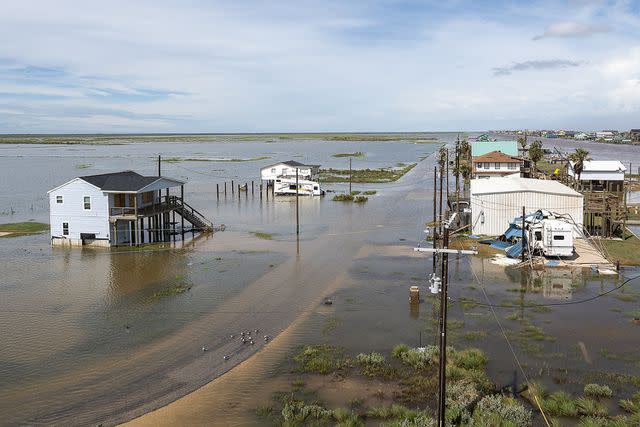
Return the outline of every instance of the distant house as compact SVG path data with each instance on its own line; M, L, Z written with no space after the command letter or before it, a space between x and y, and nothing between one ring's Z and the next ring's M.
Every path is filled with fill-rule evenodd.
M204 231L212 229L212 224L184 202L183 191L184 182L170 178L159 176L144 176L132 171L77 177L49 191L51 244L63 246L75 246L90 245L95 246L132 245L167 240L172 231L176 228L175 214L180 215L183 232L185 219L191 225L191 229ZM180 187L180 196L170 194L170 189Z
M615 135L614 131L611 131L607 130L605 131L600 131L596 132L596 139L601 140L599 139L606 141L613 141Z
M487 178L515 174L519 175L523 160L517 157L507 155L499 151L494 151L483 155L472 158L472 164L473 162L472 173L474 178Z
M631 129L629 133L629 137L633 143L634 142L640 143L640 129Z
M587 133L581 132L576 134L575 133L574 139L579 140L586 140L590 138L590 137Z
M583 168L579 178L579 189L583 190L608 191L618 192L623 191L623 185L626 168L620 161L598 160L588 160L583 162ZM577 174L574 169L575 162L569 162L568 175L578 180Z
M512 140L504 141L482 141L476 140L471 144L472 152L472 157L476 157L496 151L498 151L510 156L518 156L518 143Z
M272 185L277 178L295 178L297 168L299 179L306 179L312 181L317 181L319 178L319 165L306 165L295 161L292 160L273 164L261 168L261 179Z

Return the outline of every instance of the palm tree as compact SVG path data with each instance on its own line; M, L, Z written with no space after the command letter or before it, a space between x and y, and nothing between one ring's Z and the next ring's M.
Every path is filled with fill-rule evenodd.
M544 152L542 143L539 139L530 144L529 153L529 158L532 164L534 171L537 171L537 164L544 156Z
M582 172L584 167L584 163L588 158L589 152L586 150L581 148L577 148L574 153L569 154L569 160L574 162L573 169L576 175L577 181L580 181L580 176Z

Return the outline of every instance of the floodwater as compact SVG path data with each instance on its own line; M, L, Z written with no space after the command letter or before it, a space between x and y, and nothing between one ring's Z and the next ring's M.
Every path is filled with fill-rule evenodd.
M38 204L47 189L78 175L128 169L153 174L157 152L166 157L244 159L272 155L272 159L241 162L181 162L163 164L166 175L187 179L186 200L216 223L226 223L227 231L184 243L171 250L73 250L49 247L47 235L0 240L3 279L0 283L0 424L116 424L165 406L136 421L149 424L170 423L246 424L258 422L252 411L290 380L287 358L301 345L325 342L343 347L349 352L376 351L387 353L396 343L423 344L434 341L432 297L423 285L432 265L430 257L412 252L432 211L433 156L428 157L397 183L354 185L354 190L375 189L379 192L363 205L333 202L329 198L301 199L301 237L295 239L295 210L291 198L261 199L257 193L216 199L215 183L255 180L260 166L288 158L342 168L348 160L330 157L333 153L363 151L368 156L353 161L355 167L379 167L415 161L434 152L439 145L402 142L335 142L295 140L270 142L148 143L101 146L1 146L0 168L10 172L2 182L0 212L15 206L4 222L33 218L46 219L46 207ZM638 281L629 282L623 289L589 302L549 307L544 313L526 306L530 303L582 301L614 287L624 279L617 276L600 276L587 271L532 272L495 266L486 260L462 258L451 260L451 343L460 346L474 345L486 350L490 359L489 373L497 384L508 384L517 366L490 308L461 302L464 297L485 304L482 284L491 303L509 306L495 311L530 379L551 384L561 375L575 378L603 370L639 376L639 366L632 356L637 349L637 326L630 322L640 296ZM522 323L504 318L519 311L548 336L534 347L521 337ZM408 305L408 286L420 284L423 302L416 308ZM241 344L240 331L250 331L255 344ZM487 337L469 340L464 332L487 331ZM253 231L273 233L271 241L254 237ZM629 384L611 385L619 394L626 395ZM438 134L441 141L452 141L456 134ZM180 294L164 293L178 286L188 290ZM633 277L640 271L628 268L622 276ZM330 307L321 303L326 296L335 301ZM18 194L7 194L7 188L19 188ZM569 379L564 387L580 388Z

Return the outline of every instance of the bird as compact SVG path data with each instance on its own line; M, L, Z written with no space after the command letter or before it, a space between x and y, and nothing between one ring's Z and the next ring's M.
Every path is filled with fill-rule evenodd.
M255 331L254 331L256 334L259 333L259 329L255 329Z
M246 342L245 338L243 337L242 336L241 342L244 343Z
M225 360L229 360L229 356L227 355L226 355L222 358Z
M254 345L255 344L253 340L251 340L250 343L252 345Z
M202 351L205 352L208 350L205 346L202 346Z
M231 334L230 337L232 340L234 338L234 334Z

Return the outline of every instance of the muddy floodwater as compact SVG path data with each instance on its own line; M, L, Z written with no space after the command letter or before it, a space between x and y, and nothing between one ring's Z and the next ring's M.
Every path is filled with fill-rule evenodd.
M0 221L48 220L46 190L77 176L129 169L148 174L156 173L156 155L172 160L163 164L163 174L187 181L185 199L217 224L225 223L226 231L186 240L164 248L73 249L50 248L47 234L0 239L0 424L110 425L128 421L150 425L188 423L227 425L260 423L254 408L269 404L274 392L286 390L293 379L289 359L302 345L328 343L351 353L378 351L387 355L395 344L421 345L435 343L435 303L425 286L432 258L412 252L432 214L434 153L440 144L405 141L357 141L281 140L258 137L232 142L218 136L210 141L119 142L113 145L0 145ZM450 342L457 347L475 346L484 350L489 357L488 374L497 385L524 381L502 331L502 327L529 379L570 391L580 390L586 379L609 384L620 397L639 390L639 327L632 322L640 300L640 281L630 281L617 291L597 296L640 274L638 269L624 269L620 275L603 276L589 270L559 270L534 271L498 266L486 259L461 257L451 260ZM331 196L300 200L301 237L296 236L294 198L260 198L257 190L259 167L289 159L336 168L348 168L348 160L332 154L359 152L366 156L352 159L354 168L376 168L416 162L417 166L397 182L382 184L354 184L354 190L377 190L364 205L331 201ZM237 183L256 181L256 192L216 197L216 186L232 179ZM324 394L327 401L349 401L354 390L338 388ZM420 285L422 302L417 306L408 305L408 287ZM456 134L433 134L442 143L454 141ZM346 184L330 184L325 188L343 192ZM252 337L253 344L241 342L241 332ZM501 306L490 310L488 303Z

